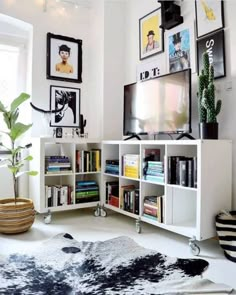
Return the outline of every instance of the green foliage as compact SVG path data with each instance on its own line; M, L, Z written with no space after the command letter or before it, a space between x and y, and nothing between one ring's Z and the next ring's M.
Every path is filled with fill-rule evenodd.
M39 173L36 171L20 171L24 166L25 162L34 160L30 155L21 160L21 151L26 148L24 146L16 145L16 141L26 132L32 127L32 123L27 125L17 121L19 116L19 108L21 105L23 103L31 97L25 93L21 93L17 98L13 100L9 108L5 107L0 100L0 114L2 113L3 118L5 123L8 130L7 132L0 131L0 132L4 133L9 137L11 142L11 147L7 146L2 143L0 144L10 152L11 156L10 158L5 160L3 164L8 167L13 176L14 188L14 198L18 197L17 186L17 178L23 174L27 174L33 176L37 175Z
M210 123L217 122L217 116L220 112L222 103L222 101L218 99L215 105L215 97L214 74L214 69L213 65L210 65L209 61L209 57L207 52L203 52L203 69L200 75L199 74L198 93L198 97L199 121L201 122L205 122Z

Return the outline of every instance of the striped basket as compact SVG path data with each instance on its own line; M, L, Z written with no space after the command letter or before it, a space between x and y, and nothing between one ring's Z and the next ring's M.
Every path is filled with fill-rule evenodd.
M215 219L216 221L216 230L219 238L219 242L224 251L226 258L234 262L236 262L236 211L232 211L226 212L226 211L218 214Z

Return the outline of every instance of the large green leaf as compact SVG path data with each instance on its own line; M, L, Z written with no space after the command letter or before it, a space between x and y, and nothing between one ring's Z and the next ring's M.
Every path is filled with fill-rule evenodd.
M5 107L0 100L0 112L6 112L6 108Z
M26 125L21 123L17 123L11 128L10 135L11 139L14 141L27 131L29 129L32 127L32 124Z
M17 108L15 111L11 113L11 119L10 117L11 125L12 127L16 122L18 118L19 114L19 110Z
M27 157L22 160L27 161L32 161L33 159L34 158L30 155L27 156Z
M11 112L15 111L23 102L30 98L30 95L29 95L25 93L22 93L18 96L20 97L18 97L14 100L13 101L11 104L10 111L11 109Z
M12 128L11 127L10 113L8 112L4 112L3 115L3 117L8 129Z

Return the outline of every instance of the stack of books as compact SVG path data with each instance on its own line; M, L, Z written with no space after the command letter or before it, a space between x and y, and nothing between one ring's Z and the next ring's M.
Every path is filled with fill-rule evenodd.
M139 177L140 158L141 157L137 154L126 154L124 155L123 156L123 176L129 177L130 178L134 178L138 179Z
M162 196L146 196L144 197L143 212L143 216L156 221L161 222L162 222L162 200L163 200Z
M147 164L146 168L144 172L144 179L149 181L161 183L164 183L164 163L160 161L148 161Z
M96 181L91 181L87 180L89 181L76 181L76 189L75 198L76 204L81 203L85 203L90 202L99 201L99 187Z
M69 157L65 156L46 156L45 159L45 173L48 174L67 173L73 172L72 171L71 164Z
M118 159L114 159L112 160L106 160L105 165L105 173L113 174L115 175L119 175L119 161Z

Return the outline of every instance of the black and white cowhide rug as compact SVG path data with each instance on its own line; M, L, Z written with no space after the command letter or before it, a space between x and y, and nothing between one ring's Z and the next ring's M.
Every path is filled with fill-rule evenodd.
M0 294L38 294L40 295L59 294L65 295L96 294L187 294L197 292L224 291L226 286L215 284L207 280L203 280L201 277L202 272L207 268L208 262L201 259L184 259L172 258L152 250L146 249L140 246L131 239L127 237L120 237L111 239L106 241L90 242L83 241L78 243L70 234L60 234L43 243L41 247L28 255L17 254L13 254L6 258L0 260ZM233 290L228 287L228 291Z

